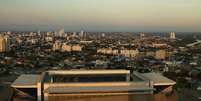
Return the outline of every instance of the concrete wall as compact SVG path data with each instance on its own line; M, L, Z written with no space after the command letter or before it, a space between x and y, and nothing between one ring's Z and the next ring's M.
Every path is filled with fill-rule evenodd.
M148 82L104 82L102 83L44 83L44 91L45 91L50 87L90 87L105 86L127 86L135 88L139 88L137 89L142 88L142 89L145 88L150 88L150 83ZM45 92L44 95L44 100L47 101L48 101L48 96L49 96L48 92ZM148 92L151 93L153 92Z
M39 101L43 101L44 97L43 99L44 94L43 96L44 86L45 78L48 76L46 72L43 72L41 76L40 80L37 84L37 100Z

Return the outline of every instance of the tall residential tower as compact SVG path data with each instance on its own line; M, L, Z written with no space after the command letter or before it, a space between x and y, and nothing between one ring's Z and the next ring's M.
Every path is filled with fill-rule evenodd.
M176 35L175 32L171 32L170 35L170 39L176 39Z
M6 52L10 50L10 41L9 37L5 36L0 36L0 52Z

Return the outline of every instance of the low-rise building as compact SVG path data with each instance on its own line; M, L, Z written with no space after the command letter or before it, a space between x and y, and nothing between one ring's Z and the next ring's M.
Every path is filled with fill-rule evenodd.
M42 73L42 75L34 75L30 74L24 75L19 76L13 83L11 86L18 91L29 94L28 90L29 92L30 90L33 95L30 94L30 96L38 95L36 97L38 101L43 101L54 100L62 98L63 100L65 96L69 96L98 95L110 95L133 94L151 94L155 91L171 91L172 85L176 84L175 83L175 82L159 74L153 73L146 74L146 73L142 74L135 72L132 73L128 70L50 70L52 71L47 71Z

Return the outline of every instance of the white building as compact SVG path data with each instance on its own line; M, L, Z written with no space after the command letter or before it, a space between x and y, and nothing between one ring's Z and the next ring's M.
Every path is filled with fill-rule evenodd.
M135 50L122 49L122 50L115 49L109 48L100 48L102 49L97 49L97 53L109 54L114 55L122 55L126 57L136 57L139 53L139 51L137 49Z
M121 50L120 53L122 55L126 57L136 57L139 53L140 52L136 49L137 50L131 50L123 49L125 50Z
M146 36L145 35L142 31L142 33L140 33L140 37L142 38Z
M79 35L82 39L84 36L84 31L82 29Z
M58 31L58 36L60 37L64 37L65 32L64 29L62 29Z
M52 42L53 41L53 37L51 36L46 36L45 39L46 42Z
M170 39L176 39L176 35L175 32L171 32L170 35Z

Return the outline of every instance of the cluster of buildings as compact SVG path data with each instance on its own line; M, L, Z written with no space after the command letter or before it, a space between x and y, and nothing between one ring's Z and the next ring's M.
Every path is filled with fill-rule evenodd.
M155 58L156 59L165 59L169 57L173 54L175 53L173 52L172 52L162 49L158 49L160 50L154 50L142 52L145 56L150 56Z
M109 48L99 48L101 49L97 49L97 53L99 53L111 55L121 55L127 57L136 57L139 53L139 51L137 49L135 50L121 49L121 50Z
M152 51L146 50L148 51L140 51L137 49L133 50L123 49L122 50L120 49L121 50L109 48L99 48L101 49L97 49L97 53L100 53L110 55L114 55L119 56L119 55L127 57L131 57L146 56L151 56L156 58L157 59L166 59L164 58L168 57L169 54L167 53L169 52L163 49L156 50Z
M115 85L107 85L103 90L107 92L137 92L142 92L151 93L155 91L154 89L158 89L157 85L161 83L155 84L149 81L157 82L157 80L164 79L161 75L154 74L153 72L158 72L180 83L179 79L183 79L187 82L181 82L178 88L184 85L185 89L191 87L188 89L194 90L200 87L201 84L200 79L201 71L200 67L201 63L201 42L199 38L189 34L188 39L182 38L180 33L178 34L176 39L176 33L172 32L167 34L159 35L162 33L156 34L147 34L143 33L137 34L126 33L86 32L82 31L78 32L66 32L62 29L54 32L1 32L0 37L0 81L5 81L8 76L18 76L22 74L31 74L27 75L21 76L13 83L12 88L19 89L34 90L35 95L39 94L37 98L39 99L51 99L60 94L73 93L71 94L78 93L77 88L81 87L84 91L80 94L86 93L84 88L91 89L88 93L94 91L97 93L102 92L100 88L106 84L101 81L97 81L96 77L102 77L98 74L100 71L94 72L93 76L87 74L90 69L97 69L101 70L110 69L129 69L140 73L131 73L126 70L124 76L128 78L128 73L130 76L130 80L124 79L123 83L124 87L119 91L112 88ZM87 70L85 71L81 71L76 75L82 75L75 78L70 76L73 72L64 71L72 69ZM114 83L113 79L115 79L109 73L106 78L112 78L107 80L112 84ZM139 77L144 78L140 87L134 80L139 80ZM84 77L87 77L94 81L93 84L88 85L87 79ZM61 71L47 72L47 70L59 70L61 69L65 69ZM137 79L130 75L135 75L138 74ZM75 85L75 82L79 82L81 84ZM98 82L104 84L97 86ZM124 85L135 85L132 87L126 86ZM116 76L121 80L121 76ZM81 83L83 79L86 83ZM139 86L139 90L134 88ZM180 45L181 41L184 45ZM170 85L176 84L174 82ZM56 73L56 76L52 75ZM117 85L118 87L123 85ZM141 89L145 87L147 89ZM164 87L158 87L162 89ZM44 73L41 75L37 74Z
M130 69L139 72L141 78L145 78L152 77L147 80L150 81L158 80L156 76L161 77L160 75L144 74L142 73L151 73L156 72L163 73L167 73L167 77L169 77L168 73L175 73L176 77L169 78L176 80L176 79L181 79L177 75L182 76L194 88L198 87L201 73L200 68L201 59L200 61L201 54L200 51L201 47L199 38L181 47L177 42L187 42L183 38L179 39L181 36L176 37L176 33L172 32L168 34L160 35L140 33L141 34L121 33L113 33L99 32L101 33L79 31L81 32L65 32L63 28L62 30L51 32L1 32L0 39L0 75L6 75L0 77L0 80L4 81L7 76L13 75L18 76L22 74L32 74L30 75L20 76L12 86L17 89L30 89L35 91L39 94L41 94L41 99L47 99L56 97L52 95L71 93L77 93L77 88L73 89L75 82L83 81L81 79L87 80L83 77L89 76L86 72L89 69L97 69L101 70L108 69ZM131 89L128 87L122 88L120 92L125 91L139 92L138 90L149 93L154 91L156 85L149 82L143 82L144 88L148 87L148 89ZM66 70L70 70L72 69L86 70L86 71L78 72L86 76L74 78L69 76ZM85 84L85 86L80 85L76 87L83 87L83 94L86 86L90 89L99 92L100 85L94 88ZM31 75L34 74L39 74L45 72L44 74L58 73L59 77L50 77L53 75ZM48 70L58 70L63 68L65 72L46 72ZM136 86L136 82L130 82L134 79L131 76L129 83ZM59 84L56 82L60 80L68 82L68 83ZM110 92L116 89L106 90L106 87L104 91ZM62 75L67 75L67 78L62 79ZM123 81L125 85L127 85L128 81ZM94 77L100 75L93 73ZM93 85L97 85L96 80ZM190 35L189 40L193 39ZM107 76L107 78L112 78L114 77ZM46 79L41 79L41 77L48 78ZM126 71L130 75L137 75L130 73L130 74ZM25 78L29 78L27 82ZM99 79L91 79L92 81ZM57 79L60 77L61 75L61 79ZM139 80L136 77L135 80ZM69 87L72 89L66 89ZM185 75L181 73L186 73ZM21 82L26 82L21 84ZM69 85L69 83L73 85ZM3 54L8 53L10 54ZM49 81L42 81L47 80Z
M52 50L55 51L67 52L76 51L78 52L82 51L82 46L78 44L76 45L70 45L66 43L63 43L59 41L55 41L55 43L53 45Z
M6 56L2 55L1 57L0 65L2 65L2 68L11 67L17 68L8 70L10 74L11 73L20 74L22 69L25 73L31 71L25 71L27 70L22 68L32 69L34 72L39 70L34 70L36 66L39 68L43 67L48 68L59 66L59 68L67 68L69 65L75 68L79 68L89 64L95 67L97 66L90 64L97 60L101 61L105 64L103 65L108 67L114 65L126 66L131 63L127 61L133 61L134 58L136 62L142 58L151 57L160 60L166 60L174 54L173 50L171 50L172 46L168 45L168 41L169 37L163 38L165 37L160 37L148 36L141 32L140 37L127 33L110 33L102 32L98 33L79 31L81 32L66 32L62 29L57 31L51 32L40 32L42 31L34 32L2 32L0 39L0 53L9 52L11 50L12 54ZM65 63L65 60L69 60L68 63ZM75 61L80 61L76 64ZM118 61L119 65L115 62ZM71 52L73 54L67 54ZM52 62L46 62L50 60ZM9 63L13 63L11 64L8 66Z

